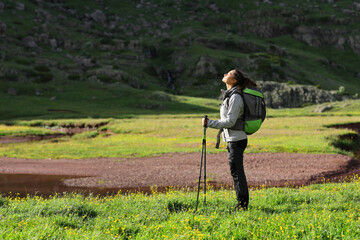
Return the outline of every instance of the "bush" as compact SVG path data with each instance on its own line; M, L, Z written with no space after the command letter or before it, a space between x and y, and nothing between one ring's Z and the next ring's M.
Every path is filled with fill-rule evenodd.
M33 61L32 59L23 58L19 57L15 59L15 62L19 64L26 65L30 65L34 62Z
M43 65L38 65L34 67L35 70L39 72L49 72L50 70L47 66Z
M158 51L158 55L164 60L169 59L172 54L174 53L174 49L170 48L160 48Z
M53 78L53 74L46 72L40 72L38 75L38 79L35 81L41 83L45 83L51 81Z
M22 71L24 72L24 73L27 78L34 78L38 76L38 73L34 71L31 69L26 69Z
M114 82L114 79L111 77L107 75L103 74L104 75L100 75L96 77L102 82L106 83L110 83Z
M81 78L80 74L74 73L72 75L71 73L68 77L69 80L76 81L80 81L81 79Z
M13 73L8 73L4 75L3 78L8 81L17 81L18 79L18 75Z
M151 76L158 77L158 74L154 66L148 66L144 68L143 71L149 75Z
M114 42L112 38L103 38L100 40L100 44L109 45L114 45Z

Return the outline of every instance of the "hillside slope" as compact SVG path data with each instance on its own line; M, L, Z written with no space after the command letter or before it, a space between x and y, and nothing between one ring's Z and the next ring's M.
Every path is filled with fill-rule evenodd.
M0 94L4 96L12 95L30 97L53 95L74 85L85 88L89 85L122 90L130 88L152 91L157 90L175 94L206 97L218 97L222 74L233 68L239 68L247 72L249 76L256 80L315 85L319 88L337 91L341 86L341 91L352 95L360 92L360 71L358 67L360 63L360 4L352 1L289 1L239 1L231 0L194 1L148 0L131 1L99 0L95 1L35 0L2 0L0 6Z

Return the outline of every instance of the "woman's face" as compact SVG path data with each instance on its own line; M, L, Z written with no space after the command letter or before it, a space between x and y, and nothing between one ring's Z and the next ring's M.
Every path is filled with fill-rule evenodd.
M223 82L228 85L233 86L234 86L237 80L234 78L234 74L235 70L233 70L229 71L230 72L224 74L222 81Z

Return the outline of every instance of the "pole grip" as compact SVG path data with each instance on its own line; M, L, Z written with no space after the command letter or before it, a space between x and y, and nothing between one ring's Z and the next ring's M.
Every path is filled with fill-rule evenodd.
M205 121L204 127L207 128L207 126L208 116L206 115L204 115L203 119L204 117Z

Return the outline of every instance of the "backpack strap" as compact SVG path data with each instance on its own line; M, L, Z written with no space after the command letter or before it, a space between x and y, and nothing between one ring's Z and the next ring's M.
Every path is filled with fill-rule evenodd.
M233 130L244 130L245 123L244 118L238 118L235 124L232 128L229 129ZM241 91L236 90L232 92L228 95L227 94L226 96L224 92L224 99L222 100L226 100L228 104L230 97L234 94L239 94L243 99L243 95ZM217 139L215 148L218 149L219 149L220 141L220 137L223 131L223 129L219 129L216 139ZM245 103L244 106L245 108Z
M245 124L245 117L244 119L245 114L242 115L244 116L242 118L238 118L235 124L232 128L228 128L231 130L244 130ZM229 101L230 97L234 94L239 94L242 98L243 99L244 99L243 94L243 92L236 90L232 92L231 92L227 98L227 101ZM245 105L246 105L244 101L244 113L245 113Z

